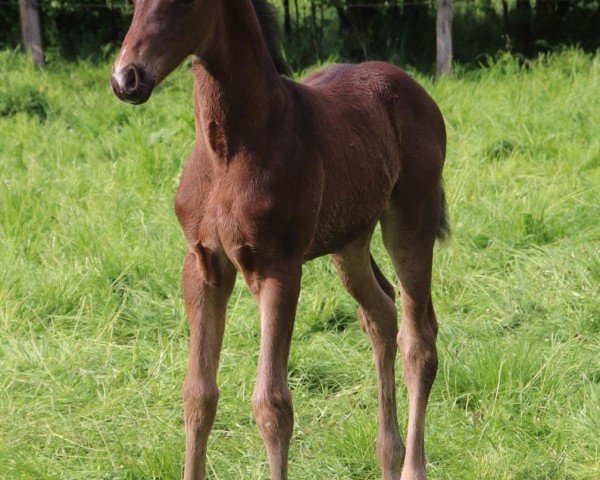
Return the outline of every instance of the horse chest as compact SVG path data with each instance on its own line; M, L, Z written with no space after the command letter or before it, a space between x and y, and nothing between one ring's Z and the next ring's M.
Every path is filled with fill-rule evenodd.
M235 257L237 252L245 248L256 250L271 247L279 242L287 242L291 231L296 230L302 222L297 216L294 207L297 202L293 203L277 200L277 196L268 189L260 188L249 178L242 182L230 178L210 179L200 181L192 175L184 175L176 196L175 209L179 221L190 246L201 245L208 250L225 252L230 258Z
M175 209L178 219L189 244L201 244L214 250L221 249L222 241L220 237L224 236L229 238L235 236L235 232L241 230L240 226L244 221L236 216L233 200L224 195L220 194L218 190L208 182L199 185L191 191L186 188L184 179L176 197Z

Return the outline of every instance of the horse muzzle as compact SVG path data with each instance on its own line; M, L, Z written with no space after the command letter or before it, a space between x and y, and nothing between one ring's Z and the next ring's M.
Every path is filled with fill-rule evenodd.
M155 83L153 79L141 68L131 63L118 71L113 71L110 80L111 89L116 96L121 100L125 102L137 105L145 103L149 98L153 90Z

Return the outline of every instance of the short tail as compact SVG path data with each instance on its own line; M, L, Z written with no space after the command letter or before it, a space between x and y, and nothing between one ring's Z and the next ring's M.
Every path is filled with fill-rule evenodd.
M451 232L447 208L447 203L445 193L443 188L440 188L441 192L440 199L441 205L440 218L437 231L436 236L438 240L443 241L449 237Z

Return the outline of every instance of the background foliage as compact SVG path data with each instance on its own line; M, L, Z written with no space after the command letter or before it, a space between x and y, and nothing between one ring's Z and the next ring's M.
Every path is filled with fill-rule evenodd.
M303 68L316 62L333 58L351 61L376 58L417 66L426 71L433 69L435 50L435 22L436 0L272 0L281 10L287 56L294 68ZM530 57L561 45L578 45L586 51L595 51L600 45L597 27L600 23L600 0L455 0L454 33L455 59L463 63L481 61L488 55L503 51ZM43 12L44 30L51 58L100 58L113 51L126 32L131 14L130 0L40 0ZM19 42L18 7L9 3L0 5L0 46L14 47Z

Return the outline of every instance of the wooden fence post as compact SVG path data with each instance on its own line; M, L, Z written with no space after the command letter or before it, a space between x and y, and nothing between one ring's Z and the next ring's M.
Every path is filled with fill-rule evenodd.
M438 0L436 23L436 77L450 76L452 68L452 20L453 0Z
M41 68L45 65L44 47L41 23L41 12L38 0L19 0L20 18L23 46L26 51L30 52L35 63Z

